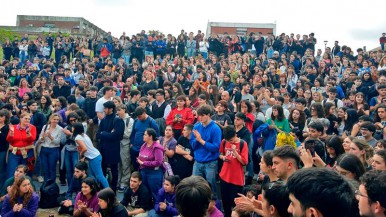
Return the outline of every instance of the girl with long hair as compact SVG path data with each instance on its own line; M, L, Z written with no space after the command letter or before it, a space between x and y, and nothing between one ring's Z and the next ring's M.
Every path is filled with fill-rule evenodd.
M60 122L61 118L59 114L56 113L51 115L47 124L43 126L43 127L38 140L36 144L38 147L38 152L39 154L41 167L43 168L44 178L45 181L50 180L56 180L56 165L59 160L60 148L60 143L62 135L63 128L57 124Z
M73 216L76 217L88 217L92 216L93 212L96 212L99 208L97 192L98 192L98 185L96 181L92 178L88 177L84 179L83 178L81 186L81 190L77 195L75 199L74 211Z
M175 190L177 185L179 184L180 180L179 176L169 176L165 178L163 186L158 192L158 194L156 198L155 197L155 202L154 209L150 211L149 212L149 216L178 216L178 211L176 207L175 194Z
M271 116L267 121L268 124L270 129L275 129L279 132L284 132L289 133L290 131L290 127L288 119L285 118L282 106L278 105L274 105L272 108L272 112Z
M291 129L295 129L296 128L302 132L305 126L306 119L306 115L305 115L304 111L300 110L300 109L295 108L291 110L289 118L290 127Z
M16 216L35 217L37 212L39 200L39 196L35 193L31 185L31 181L26 176L22 176L14 182L11 188L10 193L6 196L1 213L2 216Z
M89 171L93 177L95 177L102 186L104 188L110 187L109 186L109 185L104 175L103 176L102 165L102 157L99 151L94 147L92 142L90 138L85 134L84 127L81 123L77 122L72 125L72 129L73 137L76 143L77 149L79 151L80 157L80 161L84 161L86 159L88 160L89 166Z
M117 201L114 191L110 188L105 188L98 192L98 204L100 209L99 209L98 213L94 211L91 216L94 217L129 217L128 212L124 206Z
M370 109L368 105L365 100L365 95L361 92L357 93L356 92L355 99L353 106L353 110L354 108L357 112L359 117L363 115L368 115L368 117L370 113Z
M50 97L47 95L42 95L39 101L38 102L38 111L44 114L46 117L48 119L52 113L53 112L51 106L52 102Z

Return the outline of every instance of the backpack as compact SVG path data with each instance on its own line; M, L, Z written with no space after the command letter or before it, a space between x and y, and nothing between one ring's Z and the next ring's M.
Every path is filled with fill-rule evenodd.
M334 103L337 109L338 106L337 104L338 102L338 98L336 98L334 99ZM325 104L327 101L327 99L324 99L322 102L324 103L321 105L325 106Z
M242 152L245 142L244 140L240 139L240 154ZM222 146L224 151L225 151L225 147L226 141L224 138L221 143L221 147Z
M39 207L43 209L58 207L59 205L57 201L58 196L59 198L60 191L59 187L54 180L48 179L50 180L45 181L40 188L40 196Z

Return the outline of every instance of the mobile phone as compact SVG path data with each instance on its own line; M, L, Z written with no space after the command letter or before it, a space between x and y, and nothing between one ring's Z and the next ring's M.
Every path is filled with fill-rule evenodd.
M315 156L315 145L314 141L307 142L306 140L305 147L307 151L308 149L313 157Z

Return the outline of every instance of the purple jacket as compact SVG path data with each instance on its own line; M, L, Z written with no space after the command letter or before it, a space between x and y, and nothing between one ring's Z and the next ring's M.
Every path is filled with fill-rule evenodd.
M23 207L22 209L19 213L13 212L13 207L10 202L10 196L8 195L7 194L1 211L1 216L4 217L11 217L15 216L22 217L35 217L38 209L39 196L34 192L33 192L32 196L29 202L26 207ZM18 198L17 199L17 203L21 204L24 198L20 197Z
M140 150L138 159L139 159L144 162L140 167L140 169L156 169L157 167L162 168L162 167L164 160L164 148L156 141L154 141L152 146L148 147L146 143L142 145Z
M178 216L178 211L176 207L175 200L175 193L166 193L163 187L158 191L158 194L155 203L154 208L157 214L161 214L163 216ZM165 210L163 211L160 210L159 205L160 202L163 202L167 204L167 206Z

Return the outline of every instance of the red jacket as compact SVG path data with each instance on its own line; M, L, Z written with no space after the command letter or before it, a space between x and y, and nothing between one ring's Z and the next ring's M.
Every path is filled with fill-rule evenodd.
M10 129L14 128L14 136L11 136L11 130L9 130L9 132L7 136L7 140L11 146L12 145L14 147L20 147L18 148L26 147L30 145L33 145L37 135L36 127L34 125L30 124L28 126L30 129L31 135L32 136L28 137L25 129L21 130L18 126L20 125L16 125L10 126ZM18 151L17 153L19 154L20 152Z
M185 124L192 124L194 121L194 117L191 108L185 108L181 110L178 110L177 107L175 108L173 108L169 114L166 119L166 125L170 125L174 128L172 129L181 130L182 130ZM180 114L182 118L182 121L180 122L174 122L174 119L177 114Z

